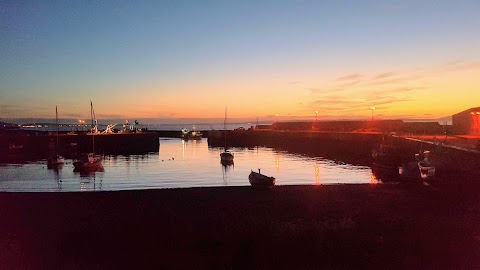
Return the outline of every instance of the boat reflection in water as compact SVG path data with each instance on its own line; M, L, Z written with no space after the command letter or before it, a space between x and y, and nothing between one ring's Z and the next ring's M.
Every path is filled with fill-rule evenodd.
M395 182L399 180L398 169L398 168L387 165L377 164L379 163L373 163L372 166L372 172L371 177L375 177L376 181L387 182Z
M252 169L257 172L257 168L261 168L261 172L276 178L276 184L283 185L341 184L352 183L370 183L371 167L351 164L317 156L309 156L265 147L247 148L235 148L235 164L220 163L219 154L223 151L223 147L209 147L206 141L192 140L184 142L179 138L161 138L159 152L150 153L143 155L126 155L103 156L103 165L105 172L97 172L87 171L73 172L73 166L70 159L59 172L59 176L55 176L53 171L46 168L45 159L20 166L12 164L1 165L0 182L0 190L9 191L59 191L74 191L99 189L99 178L103 180L102 189L115 190L147 189L156 188L175 188L225 186L250 186L248 176ZM61 188L59 182L61 178Z
M79 191L87 191L102 190L103 184L102 177L98 177L98 174L103 175L103 172L87 171L81 171L74 174L79 174L80 178L80 183L79 181L80 187ZM97 177L98 179L100 181L97 181Z
M221 161L222 173L223 184L226 185L228 185L227 176L229 174L230 170L233 170L234 168L234 162L232 161Z

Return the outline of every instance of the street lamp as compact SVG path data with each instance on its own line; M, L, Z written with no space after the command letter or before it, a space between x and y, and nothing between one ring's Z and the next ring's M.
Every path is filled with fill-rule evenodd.
M278 112L276 115L276 123L278 123Z
M370 110L371 108L371 119L373 122L373 113L375 109L375 107L371 107Z

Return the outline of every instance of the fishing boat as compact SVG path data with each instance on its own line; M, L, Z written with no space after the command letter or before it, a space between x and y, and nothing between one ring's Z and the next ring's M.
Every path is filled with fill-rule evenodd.
M94 120L94 115L95 115L92 102L91 103L91 108L92 126L93 126L91 135L92 137L92 153L87 153L80 157L80 158L73 162L74 172L88 172L103 171L102 159L104 159L99 155L95 155L95 133L97 125L96 126L97 120Z
M58 109L56 105L56 142L54 146L54 150L52 155L48 158L47 163L47 167L50 168L58 168L62 166L65 162L65 161L64 157L58 154L59 140L59 133L58 114Z
M250 183L253 187L262 188L270 188L275 185L275 178L264 175L260 173L260 168L258 173L251 170L251 173L250 173L248 178Z
M86 153L88 154L84 154L81 158L74 162L73 163L74 168L74 172L86 172L99 171L103 171L102 158L102 156L98 155L93 154L95 153Z
M201 132L197 131L195 126L193 126L191 131L186 128L182 129L182 136L181 134L182 139L187 140L201 140L203 135Z
M225 108L224 128L224 153L223 151L220 155L222 164L223 163L233 163L234 159L234 155L227 150L227 143L226 139L227 135L226 126L227 112L227 108Z

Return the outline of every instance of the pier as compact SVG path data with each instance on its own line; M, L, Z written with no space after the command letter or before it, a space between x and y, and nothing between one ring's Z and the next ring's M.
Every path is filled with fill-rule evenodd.
M287 151L308 156L320 156L357 165L372 166L372 149L382 143L387 143L396 149L396 161L398 165L412 161L416 153L427 150L431 151L432 157L439 174L452 179L467 177L471 181L473 176L480 176L480 151L457 146L456 141L451 139L447 140L444 136L415 139L410 136L375 132L330 132L308 131L260 130L226 131L227 147L245 147L250 148L258 146L270 147L283 151ZM212 147L224 147L225 140L223 131L209 131L208 136L208 144Z
M124 134L120 133L110 134L82 134L74 135L60 134L58 137L58 148L59 154L69 157L73 157L79 153L87 153L93 151L93 142L96 153L108 155L113 155L144 154L150 152L157 152L159 148L159 134L155 132L145 132L143 133L128 133ZM57 139L56 135L45 133L14 133L12 134L0 134L0 150L1 156L16 155L20 156L27 160L46 158ZM16 147L16 151L12 151L12 146Z

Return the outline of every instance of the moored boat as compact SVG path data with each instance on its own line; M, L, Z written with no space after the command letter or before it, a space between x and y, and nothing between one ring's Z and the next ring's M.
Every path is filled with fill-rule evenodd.
M88 153L83 156L79 159L73 163L74 168L74 172L97 171L103 171L102 159L103 159L101 155L96 155L93 153Z
M58 109L56 105L56 142L54 146L54 152L52 156L47 160L47 168L58 168L62 167L65 162L65 161L64 157L58 154L59 142L59 133L58 114Z
M252 170L248 177L249 179L250 184L254 187L261 188L270 188L275 185L275 178L264 175L260 173L260 169L259 168L259 173L255 172Z
M94 115L93 104L91 101L91 107L92 127L95 122L95 125L91 132L92 140L92 153L85 154L79 159L73 162L74 172L96 172L104 170L102 163L103 158L99 155L95 155L95 135L97 132L97 121Z
M424 156L424 160L418 162L418 167L420 171L420 175L422 179L430 179L434 177L435 175L435 168L431 162L429 161L429 157L430 151L425 151L423 152Z
M231 153L227 151L229 150L226 150L220 154L221 160L221 162L229 162L233 163L234 159L234 155Z
M197 131L196 130L195 126L193 126L191 131L186 128L182 129L182 136L181 134L182 139L187 140L201 140L203 135L201 132Z
M234 155L227 150L227 143L226 139L227 135L226 128L227 110L227 108L225 108L224 128L224 153L223 151L220 155L222 164L223 163L233 163L234 159Z

